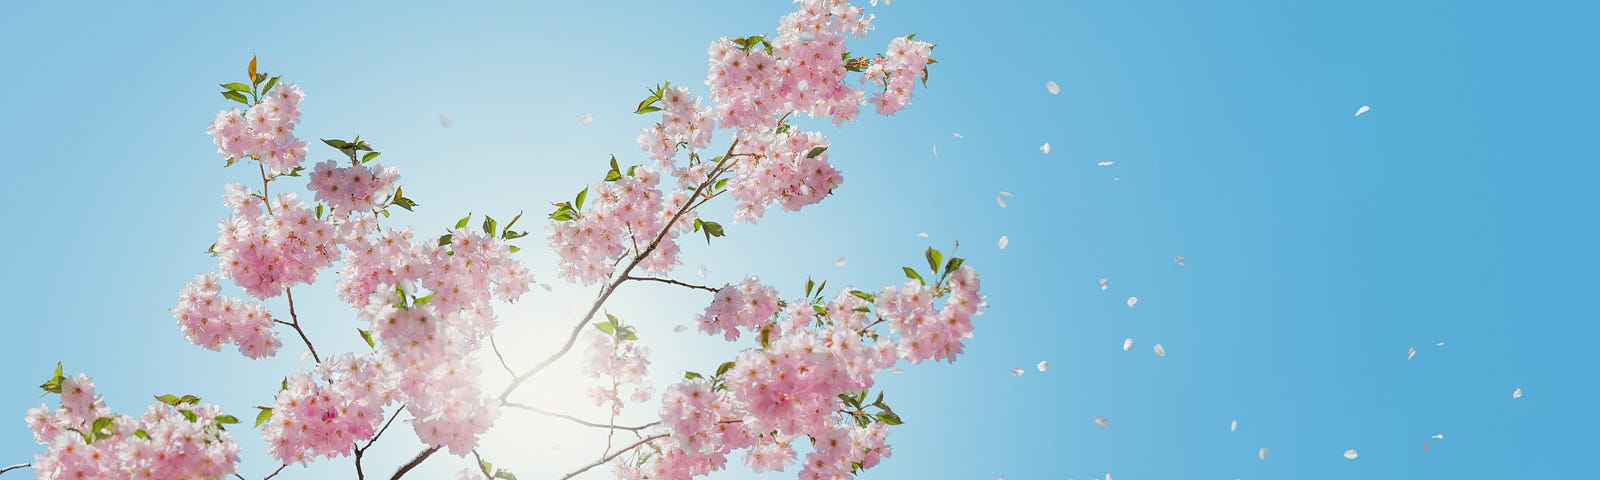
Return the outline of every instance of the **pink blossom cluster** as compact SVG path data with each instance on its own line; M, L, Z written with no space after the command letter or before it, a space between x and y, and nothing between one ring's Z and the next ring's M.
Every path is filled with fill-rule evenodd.
M400 396L412 418L413 428L423 442L447 447L458 456L470 452L498 415L497 404L483 395L477 381L480 370L471 357L494 327L494 314L489 302L493 297L510 302L525 292L531 277L521 264L510 258L509 245L483 233L463 228L454 230L447 245L428 244L410 247L420 251L413 262L389 272L393 264L388 259L377 265L346 265L350 272L376 272L383 268L400 282L376 285L360 315L371 323L371 332L378 344L378 352L397 374ZM379 237L402 242L392 230ZM346 259L360 263L366 256Z
M616 335L606 335L597 330L592 330L584 334L587 346L586 353L582 361L582 371L593 379L610 378L609 385L590 385L587 394L597 406L610 406L613 415L620 414L625 401L622 394L629 391L628 400L637 403L646 402L654 395L654 388L647 380L650 349L632 342L619 340Z
M863 72L862 82L870 81L884 89L880 92L876 92L869 101L881 115L891 115L908 105L916 82L926 78L926 70L931 54L932 44L913 40L908 37L898 37L891 41L889 48L882 60L874 63Z
M241 114L238 108L220 111L205 133L212 136L220 154L230 159L253 158L258 160L274 174L290 173L301 164L307 153L307 144L293 135L293 131L300 118L299 104L304 96L300 89L292 83L284 82L279 84L260 101Z
M315 193L315 199L326 204L343 217L347 217L352 213L370 211L379 205L387 196L395 193L399 177L397 168L376 164L369 166L360 162L340 168L333 159L316 164L310 176L308 188Z
M95 392L90 377L81 374L61 379L61 407L53 409L43 404L28 411L25 419L37 442L46 446L46 450L36 455L32 464L37 479L106 479L117 478L140 479L221 478L234 473L240 448L218 423L219 409L216 405L186 402L173 405L155 402L141 416L114 414Z
M763 332L760 348L746 348L714 378L691 378L667 388L663 396L661 423L669 437L657 446L660 453L640 461L615 464L620 477L630 479L687 479L723 468L733 450L746 449L744 463L754 471L781 470L796 462L795 444L806 436L813 448L801 462L800 479L845 479L891 454L885 440L888 424L880 412L876 417L859 404L848 405L842 395L863 395L874 386L874 375L901 360L953 359L971 333L971 318L982 304L977 277L968 266L950 272L948 288L913 281L900 288L888 287L876 296L847 289L825 303L820 300L778 303L773 290L753 279L721 289L699 321L703 332L736 338L739 329ZM874 298L878 320L868 323L872 309L866 298ZM888 323L888 334L873 331L881 323ZM947 297L942 308L935 308L935 297Z
M644 252L658 233L665 232L656 246L638 265L644 273L664 273L681 264L678 254L677 234L690 228L691 217L685 214L669 227L668 223L690 199L685 192L675 192L665 199L659 187L660 175L649 167L638 167L629 175L623 175L614 181L598 183L588 188L586 209L575 220L554 222L546 229L549 245L559 255L558 270L561 277L592 284L607 278L613 273L615 261L631 250Z
M262 427L262 434L268 445L270 454L284 463L305 463L316 458L350 455L355 441L372 438L384 420L383 407L397 398L397 388L392 374L381 358L375 355L361 356L346 354L319 363L314 372L299 372L287 379L286 387L277 394L270 418Z
M338 240L335 228L325 220L317 218L310 206L291 193L276 196L265 212L261 207L266 202L241 185L230 184L224 196L224 204L236 210L233 215L219 222L220 235L213 249L217 255L222 276L231 279L253 296L263 299L273 297L283 292L284 288L295 283L313 283L318 270L329 265L338 255Z
M731 187L733 195L737 202L733 220L754 222L761 218L769 204L776 202L788 211L796 211L805 206L818 203L842 182L842 174L828 163L827 141L821 134L814 132L791 132L777 135L774 141L765 144L754 138L744 142L740 151L755 153L751 162L740 166Z
M909 281L898 290L891 286L876 295L876 309L879 316L888 322L890 331L898 334L902 357L915 364L928 359L954 361L956 356L963 351L964 340L971 337L973 329L971 319L977 312L983 300L978 293L979 280L970 267L961 267L952 272L949 281L949 296L942 309L935 309L933 305L935 290L914 280Z
M383 285L391 286L420 278L428 263L424 257L422 246L412 242L414 230L378 229L374 217L357 216L339 226L344 250L339 271L340 276L335 285L339 297L352 307L359 308L368 304L371 296Z
M737 340L740 336L740 328L753 332L770 321L779 310L777 290L763 284L755 277L749 277L739 284L726 286L717 291L711 304L694 320L701 332L714 335L720 333L729 341Z
M274 355L282 344L274 331L272 317L264 306L220 294L219 278L216 274L207 272L199 275L179 293L180 301L171 311L185 337L192 343L214 351L218 350L221 344L231 342L238 346L239 351L247 357L256 359Z
M658 168L667 169L671 168L673 159L680 145L686 147L692 152L704 148L710 144L712 133L716 125L710 107L701 106L699 98L692 95L687 87L680 86L665 89L661 97L663 105L662 120L656 124L643 130L638 137L638 144L651 158L657 162Z
M717 119L725 128L752 129L756 131L770 131L778 126L778 115L790 111L805 112L813 118L831 117L836 124L854 120L864 97L863 92L845 85L845 39L849 36L863 37L871 28L871 15L864 14L862 9L837 0L803 0L796 11L784 17L768 52L765 45L747 45L742 48L733 40L722 38L712 43L708 49L710 61L707 83L716 106Z

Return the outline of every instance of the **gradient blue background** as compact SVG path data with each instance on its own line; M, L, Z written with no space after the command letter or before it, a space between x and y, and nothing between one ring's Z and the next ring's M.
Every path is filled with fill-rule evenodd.
M980 271L990 307L959 363L913 366L881 380L906 424L890 434L895 456L863 478L1084 479L1111 473L1119 480L1182 478L1571 478L1588 469L1594 413L1596 222L1596 5L1587 2L1191 1L941 2L906 0L878 8L877 33L851 48L866 53L907 32L938 44L931 86L894 118L869 117L842 130L818 122L847 181L823 204L733 227L712 248L687 240L681 278L719 284L754 274L796 296L807 275L870 288L900 281L899 266L921 264L921 249L961 241L960 254ZM214 240L223 183L252 181L254 169L224 169L203 129L225 102L214 85L242 78L249 57L306 89L302 137L368 137L422 207L398 220L432 233L469 211L536 216L602 174L608 154L638 164L635 133L653 119L629 113L648 85L668 79L704 91L705 47L715 37L772 32L787 2L618 2L526 6L274 3L165 5L35 3L10 5L0 22L0 137L8 181L0 196L4 217L6 328L0 344L0 464L28 461L37 450L21 418L56 360L92 376L114 410L137 413L157 393L195 393L244 418L267 402L304 348L287 337L280 357L259 362L188 345L167 313L183 283L216 264L201 252ZM710 369L735 347L670 327L687 322L709 297L659 286L627 286L611 311L641 326L661 386L686 369ZM528 478L548 478L598 457L600 436L510 410L484 444L485 457ZM556 289L502 309L501 343L518 369L545 355L572 323L571 307L592 293L557 282L540 234L524 240L523 260ZM327 272L316 288L300 288L302 318L322 351L358 351L354 314L333 298ZM579 399L584 382L569 362L518 397L602 420ZM375 446L366 465L384 476L421 447L404 427ZM275 468L254 431L238 427L247 479ZM349 459L288 469L281 478L351 477ZM441 455L415 478L442 478L469 463ZM505 383L504 371L485 368L489 388ZM654 409L630 409L623 421L644 421ZM1013 192L1008 210L994 204L998 191ZM712 478L748 478L742 465ZM315 144L315 161L338 154Z

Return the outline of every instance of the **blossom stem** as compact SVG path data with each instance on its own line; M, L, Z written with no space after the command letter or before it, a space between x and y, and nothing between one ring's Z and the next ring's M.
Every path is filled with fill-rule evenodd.
M397 480L420 464L441 448L440 446L432 446L420 452L409 462L401 466L391 478L391 480Z
M277 475L286 468L289 464L283 464L275 470L270 474L266 476L263 480L269 480Z
M13 465L0 469L0 475L10 471L23 468L31 467L31 463L23 463L19 464Z
M668 278L641 277L633 276L628 276L624 279L629 280L651 281L671 284L693 289L698 289L716 293L718 289L706 286L693 284L688 283Z
M508 399L509 395L525 381L552 364L571 350L584 329L618 287L629 278L629 274L656 248L679 219L695 206L687 202L672 217L644 250L634 256L618 277L605 287L583 318L573 329L562 348L520 375L514 377L498 398L503 403ZM696 198L717 180L717 175L712 175L696 187L690 198ZM736 137L731 143L723 159L712 171L715 172L730 160L730 156L739 143Z
M667 437L669 434L662 433L645 438L631 445L606 456L595 462L584 466L576 470L561 477L561 480L568 480L593 468L604 464L627 452L631 451L651 441Z
M297 314L295 310L294 301L292 294L292 288L285 287L285 291L288 301L289 309L292 320L291 326L299 335L306 345L314 360L320 365L321 361L312 343L299 324Z

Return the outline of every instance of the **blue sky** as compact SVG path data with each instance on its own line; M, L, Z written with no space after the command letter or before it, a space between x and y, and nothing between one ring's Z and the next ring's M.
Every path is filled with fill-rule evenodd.
M1227 478L1468 478L1568 476L1580 470L1597 419L1587 341L1600 332L1592 304L1596 266L1594 113L1599 106L1591 24L1600 7L1579 2L1444 2L1093 1L964 3L905 0L877 9L877 32L851 48L864 53L908 32L938 44L931 86L894 118L867 118L842 130L818 122L846 182L823 204L733 227L711 247L686 241L684 279L704 263L711 284L757 275L794 297L807 276L870 288L900 281L899 266L920 264L922 248L953 245L980 271L990 306L959 363L914 365L880 380L905 423L890 433L895 455L863 478ZM2 285L11 318L0 344L0 463L25 462L38 450L21 419L56 360L93 377L114 410L136 413L158 393L195 393L242 417L268 401L302 349L289 341L278 358L257 362L188 345L167 314L184 282L216 265L202 253L215 237L223 183L250 180L251 171L223 168L203 130L223 101L214 84L238 80L249 57L306 89L302 136L370 138L421 208L400 220L431 233L469 212L538 214L604 173L607 156L640 163L633 136L651 119L629 113L648 85L670 80L704 91L705 47L713 38L772 32L788 3L719 1L682 5L622 1L531 6L398 4L12 5L0 23L5 168L13 180L0 193L7 226L0 245L12 258ZM735 347L710 338L670 332L705 305L704 294L630 285L610 311L640 326L660 384L728 357ZM556 476L597 455L603 439L544 419L508 411L486 441L485 457L528 478ZM502 310L501 342L514 365L529 365L557 344L589 290L560 286ZM331 294L331 272L299 298L318 351L355 351L355 316ZM601 419L580 401L584 382L565 364L520 394L527 401ZM369 456L369 470L385 472L420 448L409 434L386 436ZM248 479L275 468L255 432L238 429ZM535 234L520 255L542 281L555 283L552 258ZM351 473L349 459L287 470L285 478L343 478ZM449 457L433 459L417 478L440 478L467 463ZM624 420L647 420L649 408L629 410ZM1005 210L993 201L1000 190L1014 194ZM748 478L739 467L712 478ZM338 154L316 145L315 161ZM486 368L487 385L506 381Z

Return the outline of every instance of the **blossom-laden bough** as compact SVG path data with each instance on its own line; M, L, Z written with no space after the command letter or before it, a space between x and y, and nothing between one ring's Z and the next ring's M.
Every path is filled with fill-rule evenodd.
M661 118L636 138L648 161L625 166L612 156L603 178L553 206L544 231L562 279L599 287L597 298L567 334L561 347L531 367L515 370L498 354L496 304L522 299L533 279L517 254L521 212L503 224L492 216L467 214L437 238L391 224L391 214L420 206L401 187L398 169L375 162L380 154L363 138L321 140L343 157L305 166L311 147L297 135L304 92L296 85L247 65L247 81L221 84L223 97L243 106L220 111L208 129L226 165L256 163L249 185L226 185L222 203L233 210L207 253L217 258L218 271L200 274L182 290L172 313L186 339L212 351L230 343L250 359L273 356L286 348L276 327L292 330L316 366L281 380L278 392L254 417L277 468L337 457L353 457L358 479L368 474L362 457L401 418L427 447L392 475L398 479L441 450L476 461L461 477L515 478L515 473L481 459L476 447L506 407L636 436L618 448L609 440L600 460L571 470L566 479L606 464L625 479L687 479L724 468L737 450L753 472L797 468L799 479L849 478L889 457L888 430L903 422L873 378L901 361L956 360L983 304L977 273L961 259L929 247L923 254L927 269L904 267L907 282L871 291L806 281L802 295L786 295L755 277L717 288L674 279L684 235L709 242L728 234L721 222L701 216L700 207L725 194L735 203L731 223L756 223L772 206L794 212L828 197L844 181L824 134L801 130L802 117L842 125L856 119L867 104L880 115L892 115L908 106L917 82L926 85L933 46L910 35L893 39L882 54L855 55L844 44L873 30L873 16L845 1L804 0L780 22L776 34L717 39L709 46L708 99L682 85L658 84L634 111ZM31 464L39 478L239 478L238 449L226 427L240 421L193 396L162 395L141 417L111 413L84 376L63 377L60 367L42 389L60 395L60 407L30 410L27 422L44 449ZM662 387L658 421L633 427L615 424L623 408L653 401L649 354L636 327L601 311L622 284L632 281L663 283L711 294L710 304L694 319L700 332L747 345L735 358ZM516 402L518 388L573 350L580 340L587 346L582 368L596 383L587 394L612 412L612 421L596 423ZM292 289L312 285L325 270L334 270L337 296L358 313L354 328L371 350L323 356L302 328ZM513 378L499 393L484 392L476 381L481 368L472 359L487 343ZM288 179L305 179L312 199L270 190ZM283 295L287 318L261 303ZM248 298L221 294L224 279L241 288ZM726 148L709 149L718 129L730 137Z

